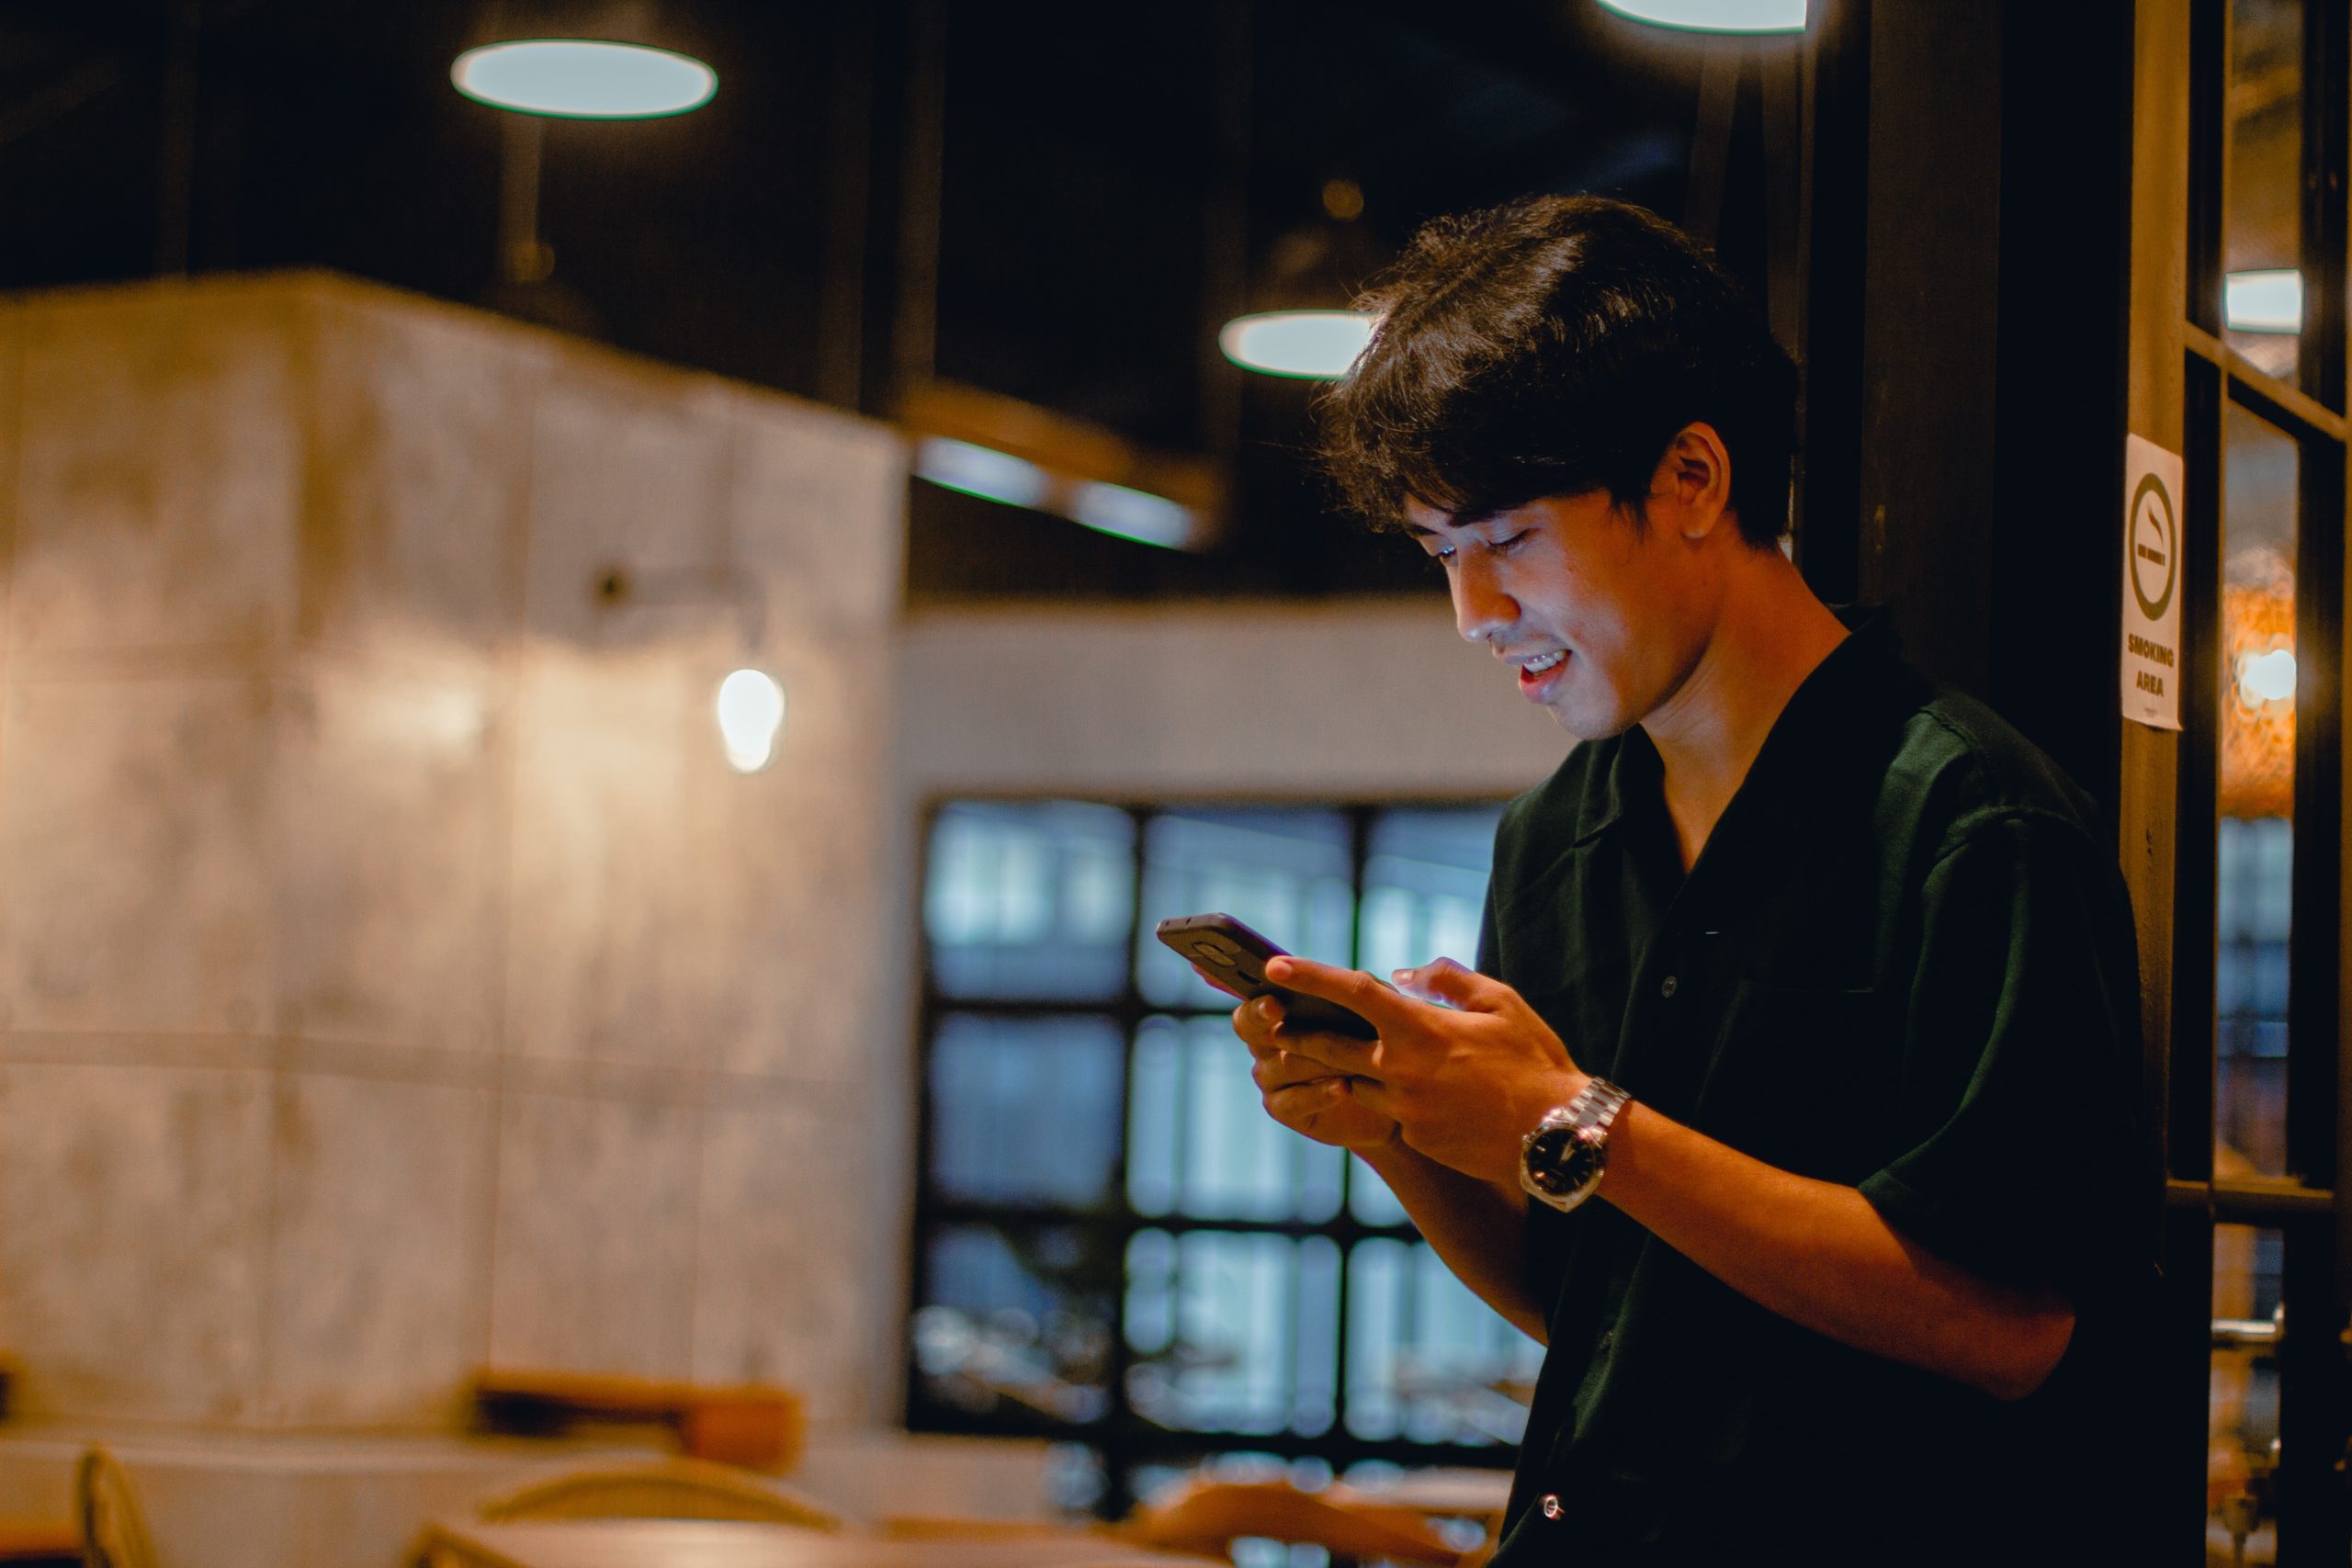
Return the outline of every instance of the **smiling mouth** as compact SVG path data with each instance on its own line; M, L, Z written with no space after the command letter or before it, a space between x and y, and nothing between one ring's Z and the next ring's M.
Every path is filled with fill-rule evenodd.
M1522 694L1532 700L1541 701L1549 686L1553 684L1570 657L1566 650L1558 650L1521 665L1518 675L1518 682Z

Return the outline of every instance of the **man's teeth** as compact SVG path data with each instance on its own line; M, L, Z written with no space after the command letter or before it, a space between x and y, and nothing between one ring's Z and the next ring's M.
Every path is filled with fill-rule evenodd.
M1566 658L1565 650L1553 652L1529 661L1522 667L1527 673L1541 673L1554 668Z

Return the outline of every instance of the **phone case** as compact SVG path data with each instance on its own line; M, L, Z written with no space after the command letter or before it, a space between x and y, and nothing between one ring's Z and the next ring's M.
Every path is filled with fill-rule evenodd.
M1244 997L1272 996L1283 1004L1286 1021L1303 1029L1338 1033L1366 1040L1376 1038L1376 1029L1358 1014L1340 1005L1282 987L1266 979L1263 965L1271 957L1285 955L1285 951L1230 915L1213 913L1163 919L1155 929L1159 940L1182 956L1217 976L1219 982Z

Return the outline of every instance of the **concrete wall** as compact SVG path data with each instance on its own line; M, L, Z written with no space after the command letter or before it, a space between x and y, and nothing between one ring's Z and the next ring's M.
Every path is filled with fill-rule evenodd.
M1565 734L1518 694L1511 672L1457 636L1442 593L1425 597L1186 607L932 611L914 617L901 634L898 714L900 786L911 801L961 791L1091 793L1151 798L1237 795L1303 801L1514 794L1550 773L1568 750Z
M464 1376L480 1362L793 1383L825 1418L873 1416L897 1334L873 1305L896 1269L899 1238L875 1222L876 1165L900 1114L869 1087L873 1061L904 1056L884 964L894 914L873 869L887 859L891 635L902 547L903 455L888 432L786 400L653 367L490 319L322 276L289 276L43 295L0 303L0 1345L22 1359L28 1415L248 1427L447 1427ZM708 713L716 681L743 655L738 620L725 604L606 608L588 590L600 569L704 567L726 558L756 580L767 613L761 658L792 702L781 760L750 778L726 769Z

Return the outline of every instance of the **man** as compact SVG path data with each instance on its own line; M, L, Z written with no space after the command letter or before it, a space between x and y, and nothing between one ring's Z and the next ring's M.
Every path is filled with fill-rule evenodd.
M1825 608L1783 555L1795 374L1756 311L1704 251L1647 212L1596 198L1544 198L1429 227L1368 302L1384 324L1324 407L1326 461L1358 507L1400 524L1444 569L1457 619L1578 742L1553 778L1511 804L1500 827L1476 973L1445 958L1380 981L1306 961L1276 961L1270 979L1357 1009L1380 1028L1372 1044L1284 1028L1271 1000L1236 1010L1268 1111L1286 1127L1363 1155L1464 1282L1547 1348L1497 1563L2018 1562L2109 1561L2133 1524L2129 1374L2151 1272L2156 1184L2137 1117L2139 1010L2134 930L2109 835L2086 795L1997 716L1917 674L1895 652L1883 617Z

